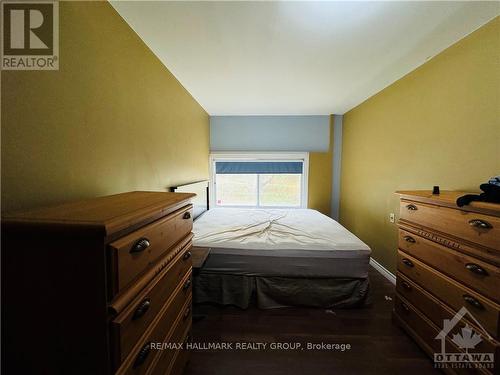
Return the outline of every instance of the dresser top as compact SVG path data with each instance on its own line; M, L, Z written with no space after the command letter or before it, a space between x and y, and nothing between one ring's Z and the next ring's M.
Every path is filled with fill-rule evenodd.
M186 193L153 192L147 191L135 191L62 204L54 206L5 214L2 218L2 222L6 224L23 224L60 227L83 227L92 228L104 231L104 235L108 236L123 230L129 227L150 222L188 204L195 194Z
M474 201L469 204L462 207L457 206L456 201L459 197L468 194L480 194L460 191L440 191L440 195L433 195L431 190L415 190L413 191L397 191L396 194L400 195L402 199L412 200L414 201L449 207L467 211L482 213L496 216L500 216L500 204Z

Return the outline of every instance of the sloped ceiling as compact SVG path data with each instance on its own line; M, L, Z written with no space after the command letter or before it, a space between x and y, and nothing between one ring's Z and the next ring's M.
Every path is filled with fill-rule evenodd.
M411 71L499 14L500 2L178 2L156 1L114 1L110 3L210 115L319 114L344 113Z

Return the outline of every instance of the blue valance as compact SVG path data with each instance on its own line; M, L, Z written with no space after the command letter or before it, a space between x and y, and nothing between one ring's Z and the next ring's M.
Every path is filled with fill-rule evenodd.
M216 173L219 174L302 174L303 168L303 162L282 162L278 161L266 162L256 162L242 161L234 162L216 162Z

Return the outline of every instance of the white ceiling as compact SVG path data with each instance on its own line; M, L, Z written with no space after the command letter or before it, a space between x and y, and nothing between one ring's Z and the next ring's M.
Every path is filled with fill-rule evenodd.
M499 14L500 2L199 2L134 1L113 1L112 5L210 115L317 114L344 113L403 76Z

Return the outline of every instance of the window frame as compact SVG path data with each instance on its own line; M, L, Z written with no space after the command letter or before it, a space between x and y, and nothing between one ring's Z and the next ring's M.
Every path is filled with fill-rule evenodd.
M209 199L210 207L245 208L268 209L283 209L308 208L308 187L309 165L309 152L215 152L210 154L209 159L209 172L210 184ZM293 206L268 206L262 207L258 205L256 206L217 206L216 201L215 163L218 161L257 161L261 162L282 161L299 161L303 162L303 169L301 181L301 203L299 207ZM259 187L257 184L257 202L260 203L259 194Z

